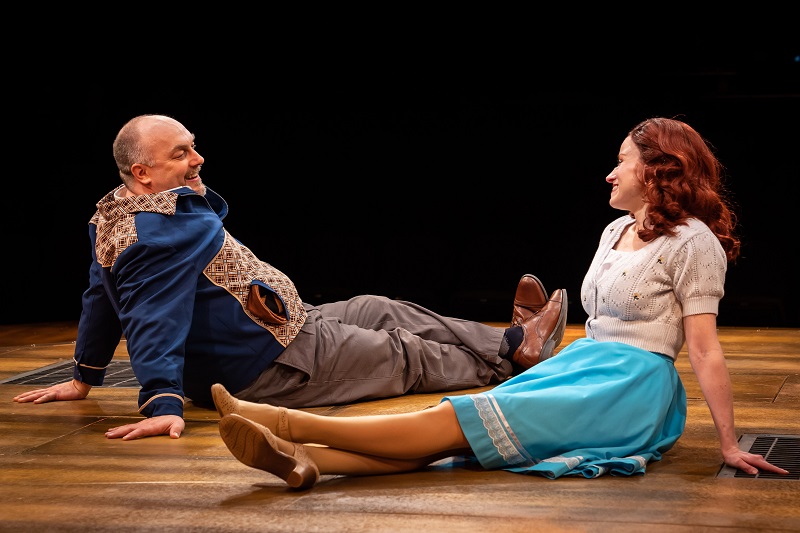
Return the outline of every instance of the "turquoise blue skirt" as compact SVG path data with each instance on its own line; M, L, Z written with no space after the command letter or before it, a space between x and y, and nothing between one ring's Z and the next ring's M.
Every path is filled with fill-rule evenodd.
M447 396L441 401L450 401L476 458L484 468L538 474L554 479L566 475L582 475L590 479L608 473L614 475L644 474L647 462L661 459L662 454L672 447L684 431L686 416L686 392L671 358L625 344L582 338L571 343L553 357L483 393L459 396Z

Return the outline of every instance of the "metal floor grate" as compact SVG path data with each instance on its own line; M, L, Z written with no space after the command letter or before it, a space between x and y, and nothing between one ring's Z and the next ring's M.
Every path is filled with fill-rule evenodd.
M21 384L45 387L70 380L73 376L74 361L69 360L24 373L2 380L0 384ZM112 361L108 366L102 387L131 388L139 388L140 385L133 372L129 360Z
M800 480L800 435L748 434L744 434L739 440L739 449L764 456L767 461L774 465L789 470L789 475L783 475L770 472L760 472L754 475L744 473L740 470L723 465L717 477L728 477L752 479Z

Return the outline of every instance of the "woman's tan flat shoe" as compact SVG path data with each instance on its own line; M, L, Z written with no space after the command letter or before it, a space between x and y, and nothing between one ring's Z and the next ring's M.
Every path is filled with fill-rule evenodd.
M211 386L211 394L218 414L222 417L228 414L239 414L239 408L238 399L231 395L223 385L219 383L216 383Z
M279 450L277 439L267 428L258 423L245 418L237 414L229 414L223 416L219 424L220 435L231 453L241 462L248 466L266 471L283 479L290 487L298 489L305 489L314 485L319 478L319 472L316 465L307 454L303 444L292 443L294 449L291 455L285 453Z
M211 393L217 411L220 417L230 414L236 414L243 415L239 400L228 392L222 384L216 383L211 386ZM272 433L285 440L294 441L290 432L287 409L284 407L277 407L266 404L259 404L261 409L277 409L277 421L274 429L269 429ZM249 416L256 417L252 412ZM264 421L267 417L266 416L260 420Z

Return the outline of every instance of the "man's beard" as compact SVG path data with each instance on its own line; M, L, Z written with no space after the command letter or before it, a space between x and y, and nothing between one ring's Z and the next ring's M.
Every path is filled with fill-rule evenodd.
M198 179L200 180L194 185L189 185L190 189L191 188L197 193L202 196L205 196L207 191L205 184L202 181L202 179Z

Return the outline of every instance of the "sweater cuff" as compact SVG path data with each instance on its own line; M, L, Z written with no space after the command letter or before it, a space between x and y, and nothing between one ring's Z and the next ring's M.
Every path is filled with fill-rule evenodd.
M718 315L719 305L719 298L710 296L701 296L699 297L687 298L682 301L682 310L683 316L711 313L711 314Z

